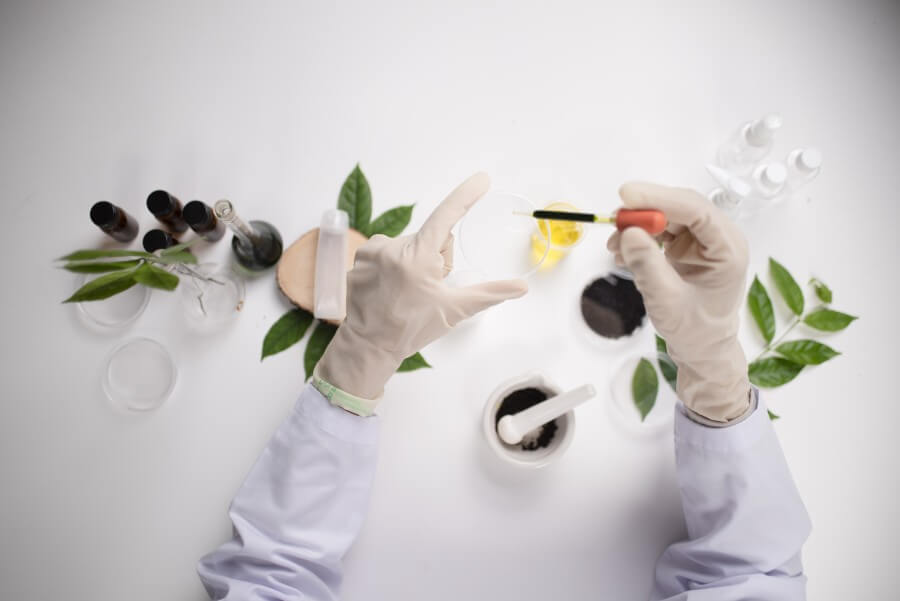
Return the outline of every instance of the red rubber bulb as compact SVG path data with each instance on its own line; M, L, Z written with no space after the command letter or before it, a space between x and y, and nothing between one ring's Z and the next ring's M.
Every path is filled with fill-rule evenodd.
M619 209L616 215L616 226L619 231L622 231L629 227L638 227L645 230L650 235L655 236L662 233L667 228L667 218L663 212L656 210Z

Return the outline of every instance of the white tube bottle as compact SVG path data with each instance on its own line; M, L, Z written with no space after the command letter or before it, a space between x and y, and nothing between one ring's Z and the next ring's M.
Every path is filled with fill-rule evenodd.
M775 134L781 127L783 122L780 115L773 113L755 121L745 122L727 142L720 147L717 156L718 165L736 174L743 175L749 174L757 163L766 158L771 151Z
M316 255L314 287L314 316L318 319L341 321L346 315L346 275L348 214L341 210L331 209L323 214L319 231Z
M812 147L794 149L789 153L786 161L788 174L787 179L787 189L791 192L795 192L808 183L817 177L821 169L822 157L822 153L818 148Z

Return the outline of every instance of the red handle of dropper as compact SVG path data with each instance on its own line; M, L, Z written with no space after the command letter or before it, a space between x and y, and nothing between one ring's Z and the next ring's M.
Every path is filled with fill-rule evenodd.
M616 212L615 219L615 225L620 232L629 227L638 227L645 230L650 235L655 236L665 231L667 224L667 219L664 213L658 210L638 209L620 209Z

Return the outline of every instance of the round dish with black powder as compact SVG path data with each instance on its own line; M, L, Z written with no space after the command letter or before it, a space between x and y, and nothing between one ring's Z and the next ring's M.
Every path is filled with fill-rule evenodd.
M529 387L513 391L504 398L497 411L495 421L495 427L502 417L519 413L547 399L549 395L537 388ZM553 439L558 428L557 422L554 420L526 434L518 445L523 450L531 451L547 447Z
M598 335L608 338L615 339L632 334L642 323L646 313L642 297L631 279L609 274L595 280L586 286L581 295L581 310L585 323Z

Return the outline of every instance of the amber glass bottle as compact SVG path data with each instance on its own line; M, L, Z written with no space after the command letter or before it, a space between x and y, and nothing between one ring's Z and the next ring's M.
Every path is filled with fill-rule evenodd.
M121 242L129 242L137 236L138 232L138 225L135 219L121 208L114 205L106 201L101 201L94 204L90 211L90 217L93 223L111 237Z
M215 242L222 238L226 230L225 224L217 218L210 207L201 201L195 200L186 204L183 210L183 216L193 231L209 242Z
M150 211L161 223L165 225L167 230L180 233L184 232L188 229L188 225L184 219L182 213L182 203L176 198L163 190L156 190L147 197L147 207Z
M151 253L161 249L166 249L179 243L180 242L169 233L158 229L154 229L147 232L143 238L143 246L146 251Z

